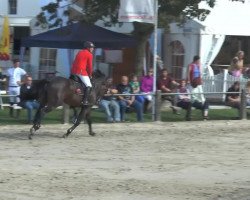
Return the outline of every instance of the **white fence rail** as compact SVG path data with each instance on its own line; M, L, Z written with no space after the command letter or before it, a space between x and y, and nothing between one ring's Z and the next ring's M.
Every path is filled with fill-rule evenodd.
M235 81L239 81L241 89L244 89L246 85L246 83L250 80L243 77L235 77L228 74L228 70L223 70L223 73L218 74L212 77L203 77L203 89L205 93L208 92L219 92L222 94L216 94L207 96L207 98L216 100L224 102L226 97L225 92L232 86Z

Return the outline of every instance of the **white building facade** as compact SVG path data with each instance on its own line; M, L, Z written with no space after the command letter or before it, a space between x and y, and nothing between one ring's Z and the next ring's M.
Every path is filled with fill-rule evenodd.
M10 31L10 53L11 59L18 58L20 53L21 38L26 37L30 35L30 22L40 11L40 0L1 0L0 13L0 38L2 33L2 28L4 17L5 16L9 17ZM13 64L11 61L0 61L0 65L5 69ZM28 55L26 54L24 58L24 64L26 67L28 59Z

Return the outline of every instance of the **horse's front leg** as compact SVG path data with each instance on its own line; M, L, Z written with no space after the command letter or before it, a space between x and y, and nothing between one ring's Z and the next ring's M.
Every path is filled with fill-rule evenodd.
M84 112L86 108L82 107L81 108L80 113L78 115L75 121L74 122L73 126L68 129L67 131L68 132L64 134L63 137L65 138L69 136L78 125L79 127L79 125L81 122L83 118L84 114Z
M89 129L89 135L93 136L97 133L93 132L92 127L91 113L91 109L88 109L86 113L86 119Z
M42 108L40 106L39 108L36 112L35 117L34 115L33 125L30 130L30 134L28 136L29 139L32 139L32 137L35 133L40 127L42 115L41 112Z

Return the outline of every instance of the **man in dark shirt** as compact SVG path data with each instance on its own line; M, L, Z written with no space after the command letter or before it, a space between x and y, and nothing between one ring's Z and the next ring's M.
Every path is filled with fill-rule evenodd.
M106 85L107 89L106 94L111 95L109 96L105 96L101 99L99 104L100 108L102 108L105 112L107 120L107 122L119 122L120 120L120 107L118 103L117 99L114 95L113 97L112 94L116 94L118 92L117 89L114 88L113 84L113 80L112 78L108 78L106 82Z
M168 73L167 69L163 69L161 73L161 75L158 81L158 89L162 91L162 93L171 93L172 91L172 86L179 86L180 84L178 83L172 78L168 75Z
M126 96L118 96L119 103L120 107L121 117L121 121L125 121L125 116L126 108L131 106L135 108L137 115L137 120L141 122L142 120L143 122L143 105L135 99L135 96L128 96L124 95ZM118 85L117 88L119 94L133 94L133 90L131 86L129 84L128 77L126 76L122 76L121 80L121 84Z
M31 76L27 76L24 84L21 86L20 91L20 101L19 106L23 107L23 108L27 109L28 119L27 123L32 123L32 113L33 109L37 109L39 108L39 104L36 100L36 97L34 91L32 89L32 78Z
M168 75L168 73L167 69L163 69L161 73L161 75L157 83L158 89L159 91L160 89L162 93L167 93L176 92L176 88L175 90L172 89L174 85L175 86L179 86L180 84L178 83L172 78ZM165 100L170 101L172 105L171 108L172 108L174 113L179 114L177 111L176 104L176 97L172 95L173 96L167 95L162 96L162 97L164 101Z

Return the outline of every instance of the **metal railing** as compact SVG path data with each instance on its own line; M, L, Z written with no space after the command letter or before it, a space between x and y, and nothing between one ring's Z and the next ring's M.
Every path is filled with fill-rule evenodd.
M180 94L180 93L163 93L162 94L161 90L157 90L155 94L153 92L147 93L129 94L109 94L104 96L145 96L150 95L154 96L155 102L154 100L154 104L155 108L153 113L152 111L152 120L155 121L161 121L161 114L162 100L162 96L175 96ZM247 115L246 96L247 93L246 93L245 89L242 89L241 92L209 92L195 93L198 94L211 95L218 94L222 95L231 94L239 94L240 96L241 101L240 106L240 119L247 119ZM186 95L192 95L192 93L182 93L181 94Z
M210 95L213 94L239 94L240 96L240 101L241 99L240 106L240 119L244 120L247 119L247 102L246 104L247 99L246 96L247 94L245 89L242 89L241 92L209 92L195 93L198 94ZM171 96L179 95L180 93L163 93L159 90L157 90L155 96L155 109L156 111L154 115L154 121L161 121L161 112L162 96ZM181 94L192 95L191 93L190 93L182 93Z
M154 108L152 114L152 120L155 121L161 121L161 114L162 100L162 96L175 96L181 94L179 93L163 93L159 90L158 90L154 93L152 92L148 93L128 94L107 94L104 96L144 96L151 95L154 97L153 100L153 104ZM246 95L248 94L245 89L243 89L239 92L209 92L195 93L198 94L210 95L215 94L239 94L240 96L241 101L240 106L240 119L247 119L247 109L246 102L247 100ZM0 99L1 101L2 97L8 97L15 96L17 95L0 94ZM188 95L192 95L192 93L180 93L183 94ZM0 105L1 107L1 103L0 101ZM66 122L64 121L64 123L68 123Z

